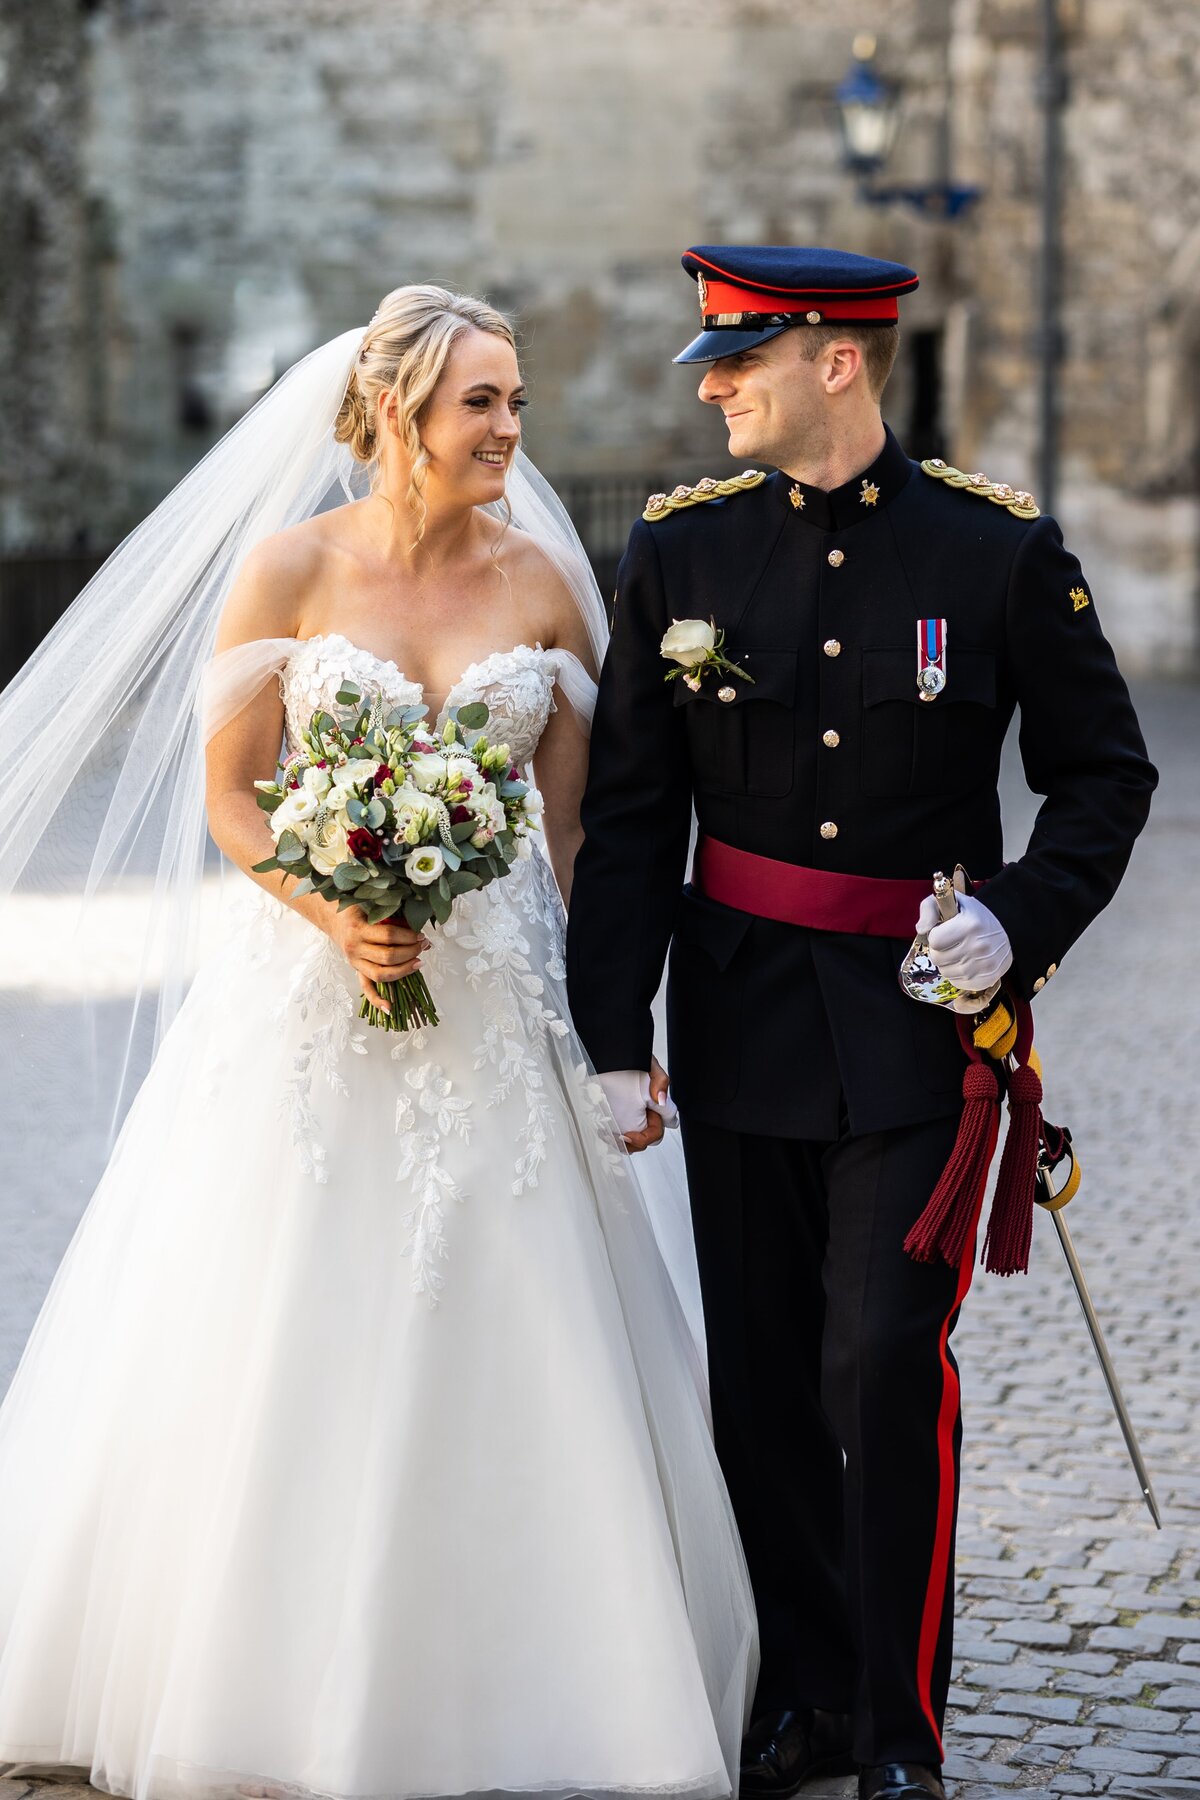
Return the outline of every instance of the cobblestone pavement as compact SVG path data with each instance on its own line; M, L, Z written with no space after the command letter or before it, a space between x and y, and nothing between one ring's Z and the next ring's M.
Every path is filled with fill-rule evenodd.
M1029 1796L1108 1794L1119 1800L1200 1794L1200 1472L1196 1435L1200 1380L1200 1271L1194 1247L1194 1185L1200 1165L1200 1023L1193 999L1195 895L1200 887L1200 694L1189 688L1158 687L1138 694L1151 751L1164 773L1155 809L1119 898L1068 957L1036 1005L1049 1115L1072 1126L1084 1167L1083 1189L1067 1215L1154 1477L1165 1529L1156 1533L1138 1493L1049 1219L1039 1214L1031 1275L1006 1281L978 1275L955 1342L962 1368L966 1415L963 1498L957 1564L959 1615L946 1773L957 1800L981 1800L1018 1790ZM1016 780L1005 790L1011 852L1022 847L1035 806ZM22 1800L45 1784L0 1780L0 1800ZM823 1783L806 1790L814 1800L850 1793L850 1783Z

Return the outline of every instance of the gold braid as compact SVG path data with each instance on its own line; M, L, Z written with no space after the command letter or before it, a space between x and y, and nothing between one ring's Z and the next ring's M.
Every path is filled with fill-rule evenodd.
M679 485L671 494L657 493L650 496L642 516L648 522L654 522L684 508L748 491L760 485L767 478L765 471L747 470L742 475L723 480L706 477L693 486Z

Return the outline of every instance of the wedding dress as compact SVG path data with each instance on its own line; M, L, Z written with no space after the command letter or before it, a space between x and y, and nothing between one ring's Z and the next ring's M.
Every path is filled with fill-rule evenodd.
M442 1023L419 1033L389 1036L358 1020L359 981L331 939L236 873L222 943L200 970L123 1125L112 1159L63 1260L0 1415L0 1761L12 1770L83 1769L99 1789L142 1797L253 1794L352 1796L729 1794L757 1656L749 1584L705 1419L702 1370L647 1218L635 1160L624 1154L565 1007L561 904L547 862L538 854L483 891L463 896L422 962ZM396 666L329 634L282 644L279 667L290 746L317 704L332 712L347 679L408 705L422 697ZM483 699L519 763L530 761L554 704L557 652L519 645L465 669L445 706Z

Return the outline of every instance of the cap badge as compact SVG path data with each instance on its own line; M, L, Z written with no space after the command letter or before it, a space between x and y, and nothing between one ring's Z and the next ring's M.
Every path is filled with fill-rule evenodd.
M1069 597L1073 604L1073 610L1078 613L1090 604L1089 597L1085 589L1078 586L1070 590Z
M806 312L806 322L811 325L815 325L821 323L822 315L818 310L813 309Z
M707 312L707 283L703 274L698 272L697 277L700 317L703 322Z
M878 486L864 478L861 485L860 504L870 507L874 507L878 500L880 491Z
M946 619L920 619L917 623L917 673L916 680L919 699L924 702L932 702L944 691L947 682L946 663Z
M805 507L805 497L798 484L794 484L789 491L788 497L793 508L798 511L803 511Z

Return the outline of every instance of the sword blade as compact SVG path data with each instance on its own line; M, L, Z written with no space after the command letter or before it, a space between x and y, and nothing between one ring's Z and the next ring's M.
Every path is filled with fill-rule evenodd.
M1087 1327L1131 1461L1137 1476L1146 1505L1157 1528L1162 1529L1161 1518L1149 1475L1126 1405L1119 1382L1064 1216L1065 1207L1051 1213Z

